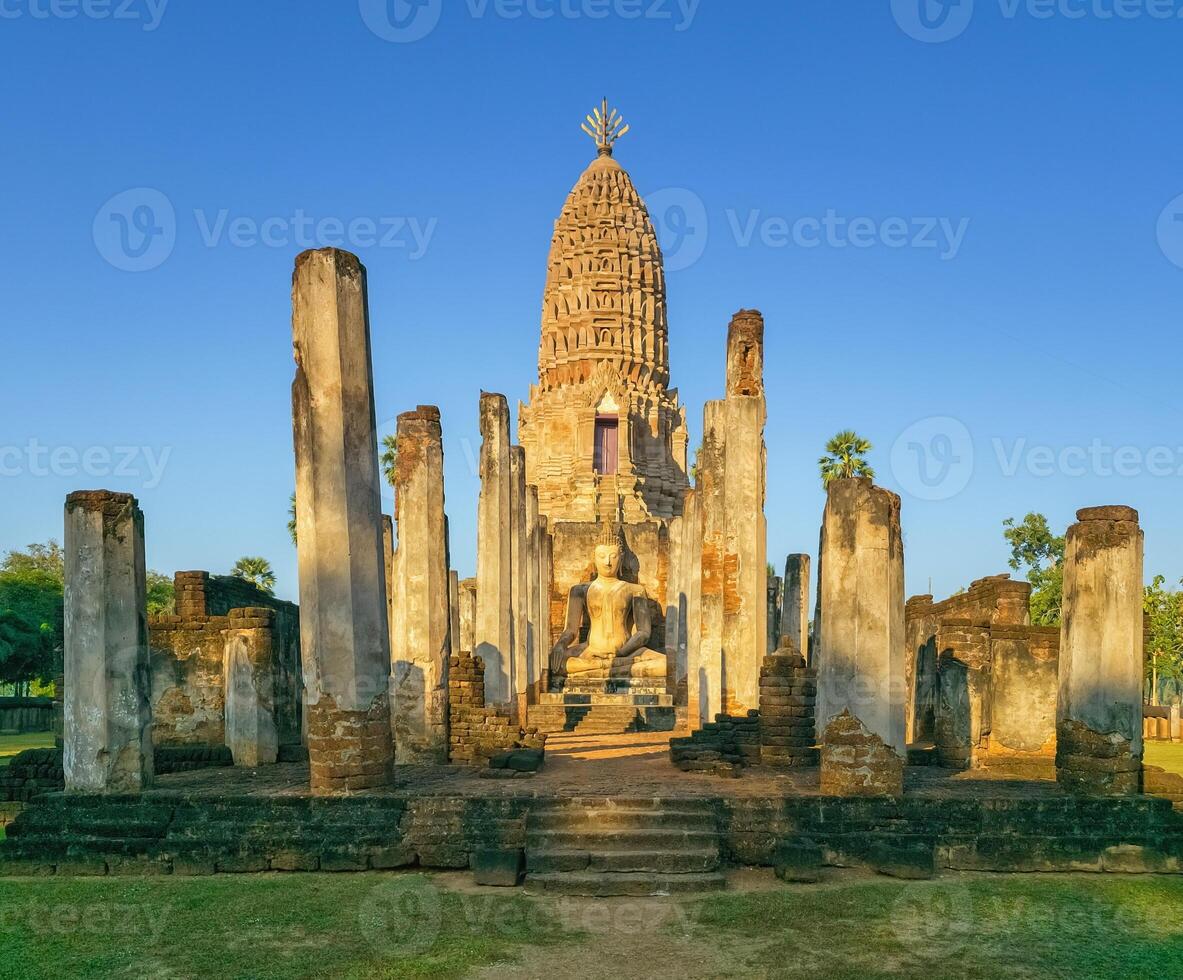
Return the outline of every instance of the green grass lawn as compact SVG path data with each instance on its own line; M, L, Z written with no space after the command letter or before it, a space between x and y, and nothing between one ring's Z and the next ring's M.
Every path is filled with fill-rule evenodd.
M14 756L27 749L42 748L49 748L54 746L54 736L52 732L32 733L8 736L0 736L0 766L6 766Z
M818 886L782 886L767 874L747 873L750 889L699 899L544 900L523 897L519 892L471 888L465 875L390 874L218 876L213 878L97 879L9 879L0 881L0 975L6 978L146 977L282 978L333 977L485 977L612 978L774 977L883 978L1162 978L1183 976L1183 878L1086 875L952 876L917 884L840 872Z
M1174 743L1146 740L1144 744L1144 764L1157 766L1169 771L1183 775L1183 743Z

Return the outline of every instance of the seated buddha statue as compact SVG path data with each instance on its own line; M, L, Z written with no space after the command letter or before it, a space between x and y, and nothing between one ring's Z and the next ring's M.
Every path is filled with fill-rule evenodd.
M573 587L569 595L565 629L549 657L552 682L562 678L590 682L633 679L665 682L667 656L647 647L652 629L647 597L642 587L619 578L622 554L620 543L602 543L596 546L594 553L596 576L593 581ZM589 627L586 643L576 644L585 624Z

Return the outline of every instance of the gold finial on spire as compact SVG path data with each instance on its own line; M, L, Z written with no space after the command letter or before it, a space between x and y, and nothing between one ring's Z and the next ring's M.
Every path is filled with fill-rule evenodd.
M586 121L580 127L596 142L600 155L612 156L614 143L632 128L625 123L618 110L614 108L609 111L608 100L604 98L601 105L586 117Z

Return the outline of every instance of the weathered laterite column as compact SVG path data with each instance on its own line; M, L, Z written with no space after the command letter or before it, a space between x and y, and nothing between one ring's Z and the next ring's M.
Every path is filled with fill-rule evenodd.
M460 627L460 582L458 572L454 569L450 569L448 581L449 631L448 639L450 656L458 656L461 650L460 645L461 632Z
M527 704L537 703L541 673L542 652L546 647L542 632L541 568L543 523L545 519L539 514L539 498L537 486L527 485L526 490L527 621L526 644L526 686ZM526 716L524 712L520 718L524 725Z
M790 554L786 561L782 598L781 635L789 640L789 646L797 648L809 663L809 642L810 556L806 554Z
M482 392L480 400L480 428L482 439L480 466L481 489L478 505L477 576L477 597L475 631L475 655L485 662L485 701L490 706L508 704L512 695L513 629L511 550L511 483L509 409L504 395Z
M383 514L381 518L383 531L383 550L386 590L387 612L391 648L394 648L394 640L397 624L396 618L397 610L394 593L394 541L395 537L394 520L390 515Z
M225 742L231 752L235 766L252 767L274 764L278 759L279 737L275 714L275 694L277 667L273 638L274 610L259 607L232 610L228 628L224 634L223 671L225 713Z
M724 711L723 691L724 593L726 584L724 462L725 402L712 401L705 403L703 440L697 456L696 494L701 532L699 608L699 638L697 656L688 656L691 679L688 686L688 721L692 731L714 721L716 715Z
M1068 529L1065 550L1057 715L1057 781L1072 790L1093 795L1137 794L1141 791L1143 744L1142 719L1143 651L1143 535L1136 510L1120 505L1079 510L1076 523Z
M455 655L462 653L470 655L475 646L475 631L477 600L477 581L474 577L459 581L458 611L459 621L459 640Z
M829 486L823 520L819 564L819 620L817 624L816 665L818 672L817 729L821 739L821 791L829 795L899 795L903 788L905 700L904 679L904 579L899 497L864 478L835 479Z
M765 500L766 458L763 436L766 414L763 379L763 318L758 311L741 310L732 318L727 335L725 400L708 402L704 408L704 439L698 462L703 522L703 657L711 658L718 634L722 710L737 713L759 707L761 663L767 652L767 581Z
M390 670L389 628L365 270L355 255L336 249L308 250L297 257L292 289L294 353L297 367L293 388L293 415L296 467L301 639L312 791L316 794L344 793L383 785L389 781L392 756L388 686Z
M394 594L399 599L391 655L391 710L396 763L446 762L448 748L447 725L447 685L450 613L442 435L439 409L433 406L419 406L416 411L401 414L397 421L397 461L394 472L398 548L394 555Z
M69 494L65 504L64 677L64 755L65 785L68 792L99 794L137 793L151 785L153 772L143 515L133 495L103 491L82 491Z
M684 493L682 514L671 523L671 552L676 570L676 577L669 601L670 611L674 613L676 630L672 639L667 619L667 655L674 664L675 691L681 696L684 690L687 725L694 731L713 718L705 716L706 709L702 702L700 676L704 668L700 654L703 634L701 612L701 592L703 580L703 532L699 491L691 490Z
M780 622L783 597L783 579L778 576L768 576L766 585L767 597L767 628L766 653L773 654L779 646L780 636Z
M529 632L530 582L528 553L529 537L525 450L519 446L512 446L510 454L511 489L511 512L510 527L511 549L511 591L513 655L511 668L512 716L518 724L525 724L529 684Z

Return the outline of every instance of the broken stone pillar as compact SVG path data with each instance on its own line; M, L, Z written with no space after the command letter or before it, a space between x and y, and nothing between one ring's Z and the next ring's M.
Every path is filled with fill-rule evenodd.
M458 573L455 569L450 569L448 582L449 618L449 651L451 656L457 656L460 652L460 584Z
M1143 535L1136 510L1122 506L1086 508L1077 512L1077 522L1068 529L1065 550L1058 693L1056 770L1058 782L1073 790L1091 795L1137 794L1141 790L1142 754L1143 620Z
M697 462L703 519L703 656L710 658L716 643L722 659L720 664L721 706L732 714L759 707L761 663L767 652L767 594L766 523L764 513L766 463L763 433L766 417L763 378L763 318L758 312L743 310L734 316L728 328L726 399L706 403L704 410L704 443Z
M529 628L530 590L528 507L525 452L521 446L512 446L510 452L511 498L510 539L511 549L511 591L513 654L511 669L511 681L513 717L517 723L524 725L528 701L530 646Z
M391 646L393 650L396 625L396 613L397 607L394 594L394 520L391 516L383 514L381 518L383 530L383 545L386 591L387 611Z
M537 703L541 673L541 664L545 647L542 634L541 605L541 577L542 523L545 519L540 516L538 488L529 484L526 488L526 550L527 582L526 681L527 704Z
M481 487L478 508L477 574L477 603L475 633L475 653L485 664L485 698L489 706L509 704L512 694L513 634L511 524L512 507L509 420L509 409L504 395L482 392L480 402L480 428L482 439L480 466Z
M275 694L277 667L273 639L274 611L264 608L232 609L229 628L224 632L223 667L223 685L225 704L225 744L230 749L235 766L251 768L274 764L278 759L279 737L275 714Z
M394 592L398 601L391 655L391 711L396 764L446 762L448 746L447 727L447 675L450 652L449 635L450 616L447 529L445 513L442 434L439 409L433 406L420 406L414 411L401 414L397 421L397 460L394 472L398 548L394 555Z
M688 717L692 730L714 720L716 715L724 711L723 686L724 594L726 579L725 535L724 444L726 421L726 404L722 401L709 401L704 407L703 441L697 456L696 496L698 501L702 542L701 546L698 656L688 663L693 675L688 685Z
M392 755L389 702L390 642L365 270L355 255L332 248L306 251L297 257L292 289L294 354L297 366L293 389L301 639L312 791L316 794L342 793L384 785L389 780Z
M821 743L821 792L830 795L901 794L905 752L904 625L904 579L899 497L864 478L835 479L828 487L819 554L819 619L815 625L818 686L816 717Z
M809 643L810 556L806 554L792 554L787 557L783 585L781 621L781 636L788 639L790 645L798 649L808 664L810 658Z
M686 723L693 732L714 718L706 714L709 706L704 703L702 677L706 669L699 652L702 648L701 592L703 579L703 534L699 492L692 490L684 493L682 514L671 523L671 559L676 579L668 604L675 621L673 638L667 620L667 655L674 666L675 690L680 696L677 704L686 706Z
M459 624L459 651L470 655L475 645L475 631L477 600L477 579L471 578L460 581L459 586L458 608Z
M66 791L80 794L136 794L151 785L153 772L143 515L133 495L106 491L81 491L68 494L65 507L64 672L64 763Z
M773 654L779 646L780 634L780 620L782 601L783 580L778 576L768 576L767 581L767 612L766 616L767 628L767 654Z
M552 639L551 597L553 582L553 538L550 531L548 518L539 515L539 554L538 623L539 627L537 647L538 655L537 674L539 695L547 691L549 667L549 654L557 638Z

